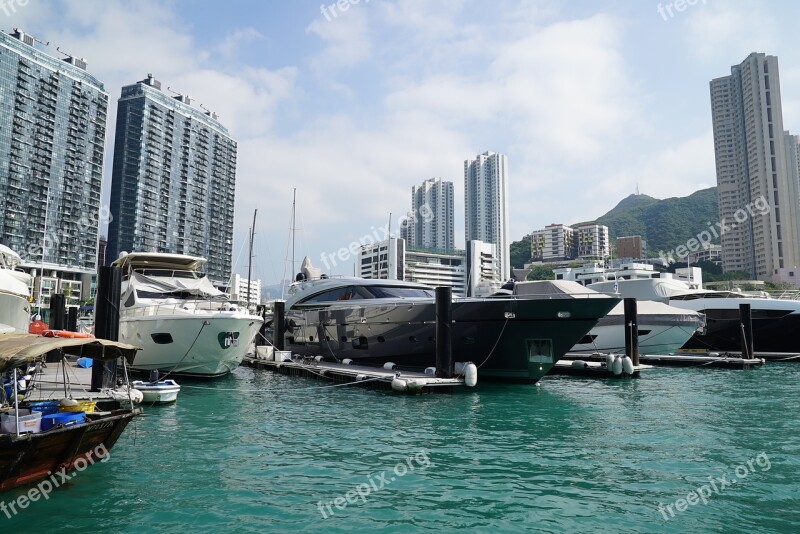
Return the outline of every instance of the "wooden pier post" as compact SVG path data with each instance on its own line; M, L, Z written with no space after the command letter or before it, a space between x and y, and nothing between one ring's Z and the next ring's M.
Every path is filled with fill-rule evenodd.
M452 317L451 312L452 292L452 288L447 286L436 287L435 293L436 345L436 378L452 378L454 373L454 365L452 351Z
M740 324L741 322L740 331L742 358L746 358L749 359L754 358L754 348L752 322L751 307L748 303L739 304Z
M626 354L630 357L634 366L639 366L639 355L638 324L638 315L637 302L635 298L624 298L625 341Z
M121 271L119 267L113 266L100 266L98 272L97 296L95 302L95 337L118 342L119 328L119 315L121 284ZM92 367L91 387L90 391L96 392L104 388L114 387L116 378L117 361L113 360L102 362L98 360L94 360Z
M277 301L274 303L273 324L273 345L275 351L283 351L285 346L285 302L281 301Z

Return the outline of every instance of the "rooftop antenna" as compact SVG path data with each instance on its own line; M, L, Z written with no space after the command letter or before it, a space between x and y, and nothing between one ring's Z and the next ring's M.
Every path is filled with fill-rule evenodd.
M391 239L391 235L392 219L392 212L389 213L388 233L389 239Z

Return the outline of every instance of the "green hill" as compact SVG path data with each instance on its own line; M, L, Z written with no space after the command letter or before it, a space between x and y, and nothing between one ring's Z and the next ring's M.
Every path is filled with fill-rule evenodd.
M686 197L677 197L661 200L645 195L631 195L622 200L611 210L594 221L588 221L608 226L612 243L620 236L641 235L646 241L649 256L656 256L660 250L666 252L676 248L703 231L718 220L716 188L708 188L694 193ZM511 263L516 268L521 268L523 263L530 259L529 240L524 238L511 244ZM715 239L712 243L719 244L719 239Z
M668 251L684 244L699 233L705 230L718 219L716 187L695 192L687 197L677 197L659 200L643 195L632 195L623 200L613 209L597 219L598 223L608 226L612 241L621 236L640 235L645 238L650 255L656 254L660 251ZM719 238L713 241L719 245Z

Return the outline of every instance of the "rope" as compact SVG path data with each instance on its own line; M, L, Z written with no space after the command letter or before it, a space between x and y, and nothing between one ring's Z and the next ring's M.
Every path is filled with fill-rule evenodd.
M205 327L211 323L208 321L204 320L198 333L191 345L184 355L173 367L168 373L158 380L165 380L168 376L174 372L174 371L182 362L188 355L201 334Z
M484 365L488 360L491 356L499 343L499 342L510 319L506 318L505 322L497 339L493 347L490 352L481 364L477 366L478 369Z
M346 383L321 386L314 386L299 388L289 388L277 390L273 388L257 389L225 388L220 388L196 386L181 385L181 388L201 389L206 390L226 391L249 392L274 392L279 393L297 391L301 391L317 389L325 389L338 387L342 387L361 384L376 381L383 380L383 377L377 377L368 379Z

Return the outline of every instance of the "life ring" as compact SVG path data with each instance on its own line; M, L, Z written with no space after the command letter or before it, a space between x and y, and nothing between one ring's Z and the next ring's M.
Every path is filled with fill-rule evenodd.
M47 337L74 338L95 338L92 334L78 332L74 332L63 330L46 330L41 333L42 336Z

